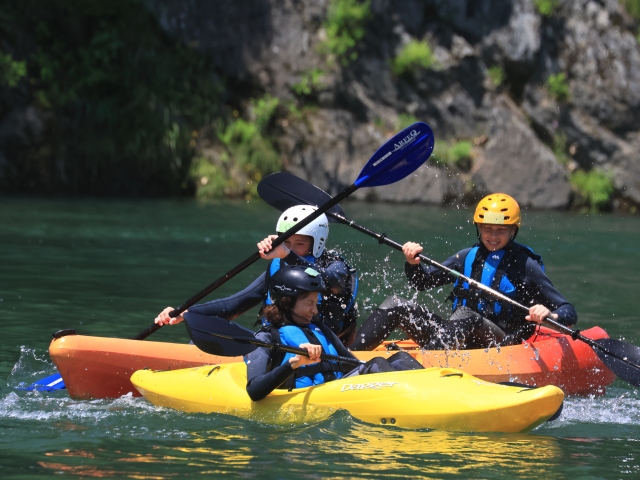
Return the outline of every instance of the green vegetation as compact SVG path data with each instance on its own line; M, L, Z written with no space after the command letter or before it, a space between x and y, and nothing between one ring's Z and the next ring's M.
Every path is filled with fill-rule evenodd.
M190 173L191 177L196 180L197 196L203 198L219 198L238 189L238 185L230 184L229 174L225 168L214 164L207 158L203 156L197 156L192 163Z
M488 73L489 77L496 88L502 86L505 80L505 73L503 68L499 66L494 66L488 69Z
M553 139L553 151L555 156L559 163L565 166L569 164L570 160L571 160L566 151L566 147L567 139L565 133L560 133L555 135Z
M236 165L243 169L246 174L257 181L261 179L263 175L280 169L281 163L278 155L272 143L266 135L267 129L280 102L277 98L267 95L251 102L250 111L251 116L250 120L238 119L231 123L218 135L220 140L226 146L231 157Z
M316 92L323 86L322 79L325 74L322 70L318 68L305 72L299 82L293 85L292 88L295 93L301 96L309 96Z
M402 113L398 115L397 124L397 130L402 130L419 121L416 117L410 114L408 114Z
M199 156L192 166L190 174L196 183L198 196L207 197L255 195L256 185L265 175L281 169L282 163L272 141L268 135L268 128L274 117L280 103L277 98L268 95L250 102L248 119L238 118L227 123L219 122L217 136L224 148L214 160Z
M552 16L558 8L559 8L560 4L559 0L533 0L534 6L540 15L547 17Z
M568 81L565 73L561 72L554 75L550 75L547 80L547 87L552 96L559 102L564 102L569 100L570 96Z
M15 87L21 79L25 77L27 72L26 67L26 62L22 61L15 61L11 55L0 52L0 86Z
M189 190L187 176L196 143L193 132L215 115L222 85L212 80L212 70L205 59L194 50L166 36L145 8L142 0L95 0L47 2L46 8L37 0L4 3L0 31L4 38L14 38L14 31L30 33L31 55L26 58L26 73L35 102L51 123L47 127L47 148L27 151L16 178L28 179L30 187L9 180L11 189L34 188L41 193L48 190L87 194L164 195ZM8 63L6 55L3 60L3 80L16 81L23 75L20 63Z
M577 170L571 174L570 181L579 197L577 204L585 205L593 212L599 211L607 206L615 189L610 175L604 172L594 169L589 171Z
M355 0L330 0L327 19L323 25L325 29L327 39L319 46L322 53L333 55L345 66L357 58L356 45L363 37L365 33L365 25L371 15L369 10L370 4L370 0L363 1Z
M464 171L470 170L473 161L472 144L470 141L464 140L452 144L441 142L436 144L433 156L433 163L442 166L454 166Z
M415 72L420 69L425 69L432 68L435 64L435 57L430 46L426 40L420 41L416 40L412 40L404 46L392 63L391 67L394 74L401 76L411 72Z
M620 2L629 14L637 20L640 20L640 0L622 0Z

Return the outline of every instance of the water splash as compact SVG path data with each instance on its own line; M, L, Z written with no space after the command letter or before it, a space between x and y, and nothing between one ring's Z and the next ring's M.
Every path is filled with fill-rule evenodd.
M34 349L20 346L20 356L7 379L7 387L12 388L22 388L29 385L42 378L53 374L57 372L56 368L48 358L48 354L40 354Z
M564 427L581 424L594 425L619 425L640 426L640 395L638 390L626 390L618 388L609 388L606 396L574 397L569 397L565 400L563 412L556 427Z

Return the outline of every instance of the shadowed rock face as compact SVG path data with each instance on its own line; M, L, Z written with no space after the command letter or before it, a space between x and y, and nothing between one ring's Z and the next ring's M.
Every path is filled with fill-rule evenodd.
M356 191L355 197L404 202L448 203L471 200L494 190L513 194L523 205L539 208L566 208L570 203L572 194L568 176L572 168L597 168L611 173L619 197L637 205L640 201L640 46L635 37L636 26L615 0L563 2L550 18L541 16L529 0L372 0L365 36L357 47L358 58L345 66L336 61L330 68L317 48L326 34L323 28L329 1L261 0L150 0L145 3L165 32L193 46L214 60L221 77L225 78L229 102L236 106L268 93L284 101L297 100L292 88L310 69L323 69L322 85L311 96L317 108L305 113L304 120L280 123L276 142L287 169L333 194L353 181L365 162L385 140L398 130L398 116L405 113L430 124L437 136L434 157L443 156L448 146L464 139L473 143L471 159L465 165L430 164L396 185ZM415 69L397 77L389 67L398 52L412 39L429 41L437 63L430 69ZM550 75L565 73L569 90L565 99L553 95L547 84ZM11 139L0 124L0 168L11 162L4 147ZM568 165L559 164L553 151L560 137ZM505 76L501 85L495 86L488 71L497 68ZM12 134L22 139L27 133L15 132L15 121Z

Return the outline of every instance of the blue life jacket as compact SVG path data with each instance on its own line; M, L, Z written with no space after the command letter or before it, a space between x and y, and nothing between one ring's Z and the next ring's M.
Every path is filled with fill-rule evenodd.
M318 307L319 313L318 317L321 322L325 315L334 316L339 318L334 333L339 334L343 332L348 326L355 323L357 319L357 310L355 310L355 306L358 287L358 278L356 270L349 267L341 256L332 251L327 251L321 257L317 259L311 255L302 257L309 263L324 267L334 261L339 260L345 264L351 273L350 283L350 290L348 301L336 298L334 294L329 294L327 300L327 304L323 306L323 298L321 294L318 295ZM283 264L282 259L276 258L271 263L267 272L266 282L268 283L271 276L280 269ZM271 305L273 302L268 292L265 301L265 305ZM262 319L262 327L268 327L269 326L265 319ZM333 315L328 313L333 311Z
M474 271L474 263L480 247L477 245L470 249L465 258L464 265L464 275L473 279L492 289L497 290L511 298L515 298L517 289L516 285L521 284L527 257L536 260L544 271L544 267L541 257L537 255L528 247L512 242L506 248L495 252L489 252L483 264L480 274ZM512 305L503 306L501 302L491 295L480 290L471 290L468 282L457 278L450 296L453 302L452 307L454 311L461 305L466 306L485 316L496 318L502 317L508 320L512 313ZM506 269L510 270L511 279L506 276Z
M273 343L297 347L304 343L310 343L321 346L324 354L338 355L336 348L328 339L329 332L328 328L320 324L311 324L307 327L302 327L295 325L286 325L278 329L270 328ZM293 376L284 384L285 388L301 388L324 383L342 377L346 372L351 371L354 367L330 361L322 361L314 364L302 366L296 369ZM276 351L272 356L273 364L282 365L296 354L281 352Z

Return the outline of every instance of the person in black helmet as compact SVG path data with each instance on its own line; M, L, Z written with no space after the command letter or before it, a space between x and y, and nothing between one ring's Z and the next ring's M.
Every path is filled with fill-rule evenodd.
M479 243L460 251L445 261L443 265L479 282L528 307L528 311L524 311L481 290L475 289L466 282L435 266L422 265L418 256L422 251L422 245L408 241L402 248L406 260L405 271L410 285L418 290L435 288L448 284L454 284L450 297L452 301L452 316L446 321L422 306L399 297L390 297L365 321L356 334L356 339L350 346L351 350L371 350L381 343L396 327L402 328L420 347L427 349L469 349L518 344L532 335L539 324L549 317L567 326L575 324L578 318L575 309L554 286L545 273L541 257L529 248L514 241L521 224L520 206L510 195L495 193L485 197L478 203L474 216Z
M346 376L397 370L419 369L424 367L405 352L399 352L388 359L376 358L354 369L353 366L330 361L322 361L320 357L323 353L352 358L356 358L342 343L332 330L321 323L314 323L318 310L318 295L326 291L326 287L320 273L310 267L286 265L280 268L270 279L269 290L273 303L262 308L260 313L265 319L264 326L255 336L263 342L287 345L307 350L308 356L280 352L274 349L261 347L245 356L247 367L247 391L251 399L255 401L262 399L276 388L299 388L317 385Z

